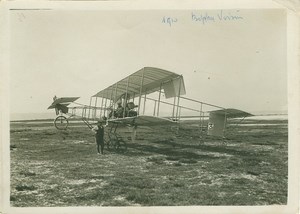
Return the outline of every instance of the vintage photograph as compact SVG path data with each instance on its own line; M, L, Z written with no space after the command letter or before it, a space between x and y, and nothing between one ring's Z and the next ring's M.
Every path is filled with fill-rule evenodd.
M144 10L63 10L44 7L37 9L9 9L10 43L10 108L10 207L111 207L190 206L241 206L288 205L288 116L287 29L286 11L282 9Z

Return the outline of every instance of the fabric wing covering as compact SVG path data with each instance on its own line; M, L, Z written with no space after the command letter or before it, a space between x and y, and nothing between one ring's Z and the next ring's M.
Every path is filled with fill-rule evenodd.
M214 114L225 115L226 113L226 118L238 118L254 116L255 115L250 114L250 113L239 110L238 109L228 108L229 109L224 109L212 111L210 111L210 114Z
M142 115L133 118L131 117L123 118L111 119L110 122L114 123L129 124L133 123L136 125L146 126L157 125L173 125L177 122L168 119L166 118L162 118L151 116Z
M226 124L226 119L225 114L223 114L213 113L215 112L211 113L210 112L208 126L208 130L207 134L211 136L223 137L224 135L224 131Z
M208 135L212 136L223 137L224 137L224 132L226 127L227 119L232 118L239 118L253 116L252 114L236 109L228 108L230 109L224 109L212 111L211 110L209 114L208 129Z
M127 99L137 97L141 94L149 94L159 90L160 88L164 89L165 94L168 94L167 98L173 97L179 95L185 95L186 92L185 89L183 78L182 76L172 72L157 68L151 67L145 67L123 79L99 92L92 97L100 97L109 99L115 101L119 100L122 97L127 97Z
M55 108L57 104L62 104L66 106L70 104L72 102L77 101L75 100L79 99L79 97L63 97L59 98L53 101L53 103L47 108L50 109Z

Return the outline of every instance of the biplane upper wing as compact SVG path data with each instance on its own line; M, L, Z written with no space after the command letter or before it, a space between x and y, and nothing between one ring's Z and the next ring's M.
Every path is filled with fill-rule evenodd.
M76 100L80 98L78 97L60 97L62 98L58 98L55 100L53 102L48 108L48 109L52 109L56 107L57 104L64 104L62 105L67 106L72 102L76 101Z
M176 122L166 118L162 118L158 117L141 115L141 116L132 117L120 118L113 119L109 119L109 122L116 123L125 124L129 124L141 126L161 125L167 125L176 124Z
M185 89L183 78L182 76L172 72L165 70L157 68L151 67L144 67L136 72L108 87L96 93L93 97L100 97L109 99L115 101L119 100L122 96L126 95L128 99L139 96L142 94L149 94L163 88L166 98L174 97L180 95L185 95L186 92Z

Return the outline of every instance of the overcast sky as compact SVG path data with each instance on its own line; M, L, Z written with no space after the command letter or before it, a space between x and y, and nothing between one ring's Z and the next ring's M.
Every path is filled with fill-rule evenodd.
M38 113L47 112L47 107L51 104L53 96L82 96L81 102L87 104L90 96L143 67L149 66L162 68L183 75L187 93L187 97L226 107L232 107L251 112L263 111L270 112L287 110L286 34L286 20L284 10L228 10L144 11L104 11L18 10L11 12L11 27L10 108L12 113ZM226 15L236 16L234 20L223 20ZM172 19L171 23L166 22L168 17Z

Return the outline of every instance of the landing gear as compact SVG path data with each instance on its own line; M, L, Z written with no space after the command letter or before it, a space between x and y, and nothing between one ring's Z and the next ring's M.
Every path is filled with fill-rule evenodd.
M125 152L127 149L127 145L126 143L120 135L116 133L116 130L118 126L118 124L113 124L109 131L109 132L106 133L105 143L106 143L108 151L109 150L114 150L118 152Z
M67 129L69 123L67 118L64 116L61 115L59 116L54 120L54 124L56 128L60 130L64 130Z
M107 144L108 151L109 150L114 150L120 152L125 152L127 149L127 145L125 141L120 136L116 134L109 136L110 140L106 142Z

